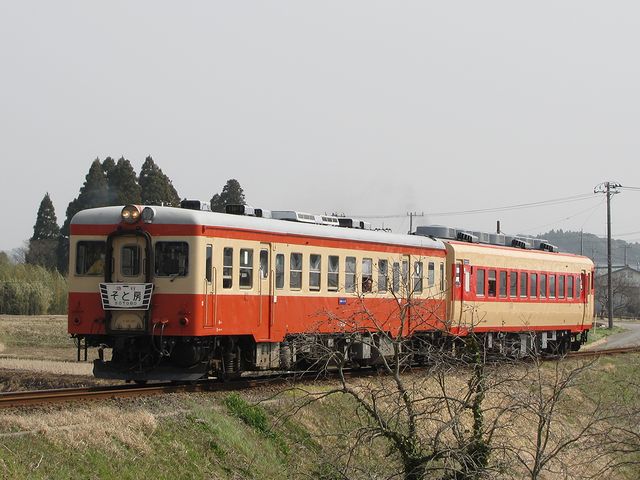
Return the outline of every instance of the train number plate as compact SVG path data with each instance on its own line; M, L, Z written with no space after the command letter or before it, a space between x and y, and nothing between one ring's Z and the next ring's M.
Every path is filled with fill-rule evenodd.
M148 310L149 308L153 287L153 283L132 283L128 284L116 283L100 283L100 290L103 308L106 310L119 310L123 309L132 310Z

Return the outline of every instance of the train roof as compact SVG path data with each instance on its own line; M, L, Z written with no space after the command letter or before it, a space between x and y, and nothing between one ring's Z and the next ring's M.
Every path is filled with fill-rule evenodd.
M237 229L249 231L262 231L271 233L295 235L393 245L399 245L440 250L445 251L445 246L443 241L429 237L417 235L399 234L387 232L325 225L303 223L283 220L265 218L172 207L152 206L155 213L153 224L178 225L196 225ZM121 221L121 213L124 206L111 206L84 210L77 213L71 220L71 225L119 225Z
M550 262L567 261L576 264L580 264L586 267L592 268L594 264L590 258L570 253L562 252L551 252L540 250L525 249L508 246L483 244L446 240L449 247L458 255L472 254L488 256L494 256L527 259L544 262Z

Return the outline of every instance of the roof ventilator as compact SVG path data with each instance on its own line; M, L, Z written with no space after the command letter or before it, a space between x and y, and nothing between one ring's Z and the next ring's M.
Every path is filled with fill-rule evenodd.
M240 215L251 216L256 216L256 209L248 205L234 204L227 204L225 207L225 212L228 214Z
M479 241L478 237L467 232L464 232L461 231L457 232L457 240L458 240L470 243L478 243Z
M180 207L184 209L198 210L205 211L211 211L209 202L206 202L198 200L191 200L185 199L180 202Z
M557 246L551 244L546 242L542 242L540 245L540 250L546 251L548 252L557 253L559 250Z
M526 249L530 249L531 245L527 242L519 238L514 238L511 243L511 246L517 248Z

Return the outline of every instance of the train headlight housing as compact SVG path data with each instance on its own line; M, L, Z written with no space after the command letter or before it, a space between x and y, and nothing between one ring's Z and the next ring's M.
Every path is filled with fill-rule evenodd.
M151 207L146 207L142 210L141 217L144 223L152 223L153 220L155 215L155 209Z
M133 205L127 205L122 209L121 214L122 221L126 223L131 224L135 223L139 220L140 216L140 211L137 206Z

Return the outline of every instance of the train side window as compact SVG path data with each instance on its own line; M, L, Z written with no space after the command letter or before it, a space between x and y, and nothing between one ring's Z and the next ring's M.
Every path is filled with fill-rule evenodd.
M505 271L500 271L499 274L499 296L504 299L507 295L507 272Z
M555 298L556 296L556 276L554 275L549 275L549 280L548 278L549 286L549 298Z
M223 288L227 289L232 288L233 282L233 248L229 247L225 247L223 250Z
M240 272L239 284L240 288L247 289L252 288L253 284L253 249L240 249L240 253L239 274Z
M392 272L392 284L393 292L399 293L400 289L400 265L397 261L393 263Z
M285 259L284 254L277 254L275 261L275 287L278 289L283 289L285 280Z
M207 282L210 283L212 282L212 266L213 246L210 244L206 244L205 267L205 277Z
M309 259L309 289L312 291L320 291L321 273L321 255L317 254L310 254Z
M291 253L290 258L290 288L293 289L298 290L302 288L302 253Z
M406 261L402 261L402 268L401 272L402 284L406 290L409 286L409 277L408 279L409 271L409 265L408 261L404 260Z
M563 275L559 275L558 278L558 298L565 298L565 276Z
M527 297L528 287L527 280L528 282L528 273L526 272L520 272L520 297L525 298Z
M373 278L372 265L373 263L371 258L363 258L362 263L362 292L371 292L373 285Z
M496 297L496 270L489 270L488 273L487 291L489 297Z
M531 273L530 276L530 297L533 298L537 298L537 274L535 273Z
M388 277L387 279L388 271L388 260L379 259L378 262L378 292L386 292L388 288Z
M338 291L339 283L339 256L328 256L328 271L327 284L328 290L333 292Z
M582 294L582 275L577 275L575 281L575 298L581 298Z
M433 262L429 262L428 265L428 273L427 271L428 285L429 287L433 287L435 283L435 263Z
M423 274L423 262L414 262L413 283L413 292L420 294L423 290L423 282L422 278ZM434 264L430 261L429 265L430 267Z
M486 273L485 269L476 269L476 295L480 296L484 296L485 294L485 281Z
M356 283L355 281L356 275L356 257L346 257L345 264L345 291L350 293L355 291L355 287Z
M571 275L567 277L567 284L568 282L567 289L567 295L570 299L574 298L574 284L575 284L573 275Z
M262 279L264 279L268 278L269 272L269 254L268 250L261 250L260 253L260 259L259 257L260 265L260 275Z
M188 245L186 242L166 241L160 241L155 243L155 276L167 276L171 277L186 276L188 272Z
M102 241L79 241L76 250L76 274L81 275L104 275L104 267L106 248L106 242Z
M440 262L440 290L443 291L445 290L445 266L443 262Z
M123 276L138 276L140 273L140 247L137 245L126 245L121 248L121 272Z
M510 272L509 273L509 279L510 283L509 296L512 297L516 297L517 295L517 279L518 275L517 272L512 271Z
M540 298L546 298L547 294L547 275L545 274L540 274Z

